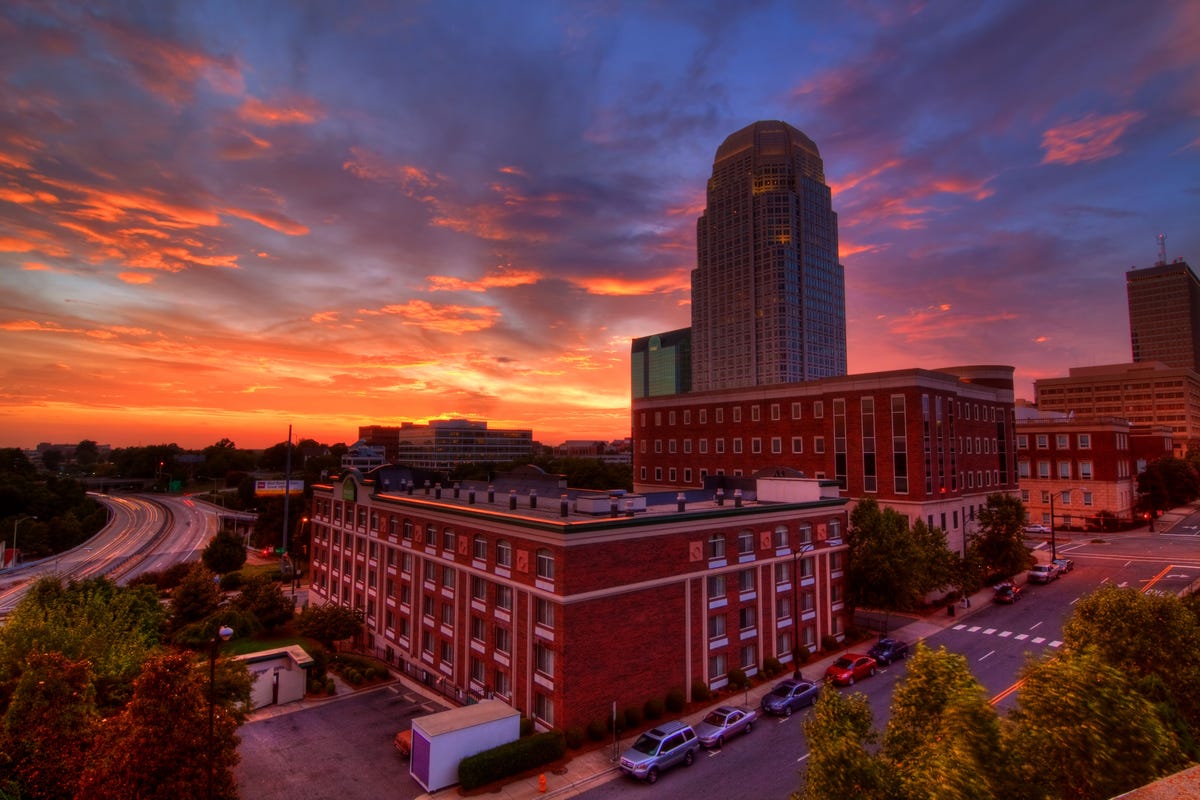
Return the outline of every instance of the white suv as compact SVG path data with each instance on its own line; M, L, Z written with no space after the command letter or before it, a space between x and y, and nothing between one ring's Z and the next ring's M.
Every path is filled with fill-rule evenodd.
M622 754L619 765L621 771L652 783L656 782L661 771L679 763L692 765L699 750L699 741L691 726L681 721L673 721L659 726L640 735L632 746Z

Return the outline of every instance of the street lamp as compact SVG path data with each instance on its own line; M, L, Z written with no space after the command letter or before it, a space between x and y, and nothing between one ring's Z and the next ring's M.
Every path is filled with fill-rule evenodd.
M814 546L811 542L802 544L793 554L793 631L794 639L792 645L794 672L794 677L798 679L800 675L799 663L799 636L800 630L799 601L798 559L803 555L813 550Z
M210 679L209 688L208 753L207 795L210 800L214 797L214 769L215 755L214 750L215 728L215 667L221 644L231 638L233 634L233 629L223 625L212 638L209 644Z
M12 566L9 568L12 569L16 567L17 550L16 548L18 528L21 522L28 520L36 520L39 518L34 515L24 515L19 517L14 521L12 547L13 553L11 559Z
M1054 520L1055 516L1054 510L1055 494L1060 491L1069 497L1070 492L1074 491L1073 487L1068 489L1054 490L1050 492L1050 529L1052 553L1052 560L1057 560L1056 539L1055 524Z

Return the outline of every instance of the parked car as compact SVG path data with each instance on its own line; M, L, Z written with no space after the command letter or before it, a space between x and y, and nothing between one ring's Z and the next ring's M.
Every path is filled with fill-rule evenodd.
M878 664L885 666L895 661L903 659L909 654L910 648L909 644L891 638L883 637L872 647L868 651L867 655L875 659Z
M757 716L753 709L742 707L721 706L709 712L694 729L703 747L722 747L726 739L741 733L749 733Z
M700 748L698 737L691 726L681 721L671 721L641 734L629 749L622 754L619 764L620 771L651 783L656 782L661 771L681 763L691 766Z
M1040 534L1050 534L1051 530L1048 526L1040 524L1031 524L1024 527L1024 532L1027 534L1039 535Z
M820 685L809 681L790 679L781 682L762 698L761 705L763 712L777 715L790 716L793 711L811 705L815 702L820 691Z
M1058 568L1052 564L1035 564L1027 573L1027 581L1031 583L1038 583L1045 584L1055 580L1058 576Z
M1056 566L1060 575L1071 572L1074 568L1074 561L1068 558L1058 558L1050 562Z
M1020 587L1010 582L1004 582L993 587L993 602L1001 604L1013 604L1021 598L1022 591Z
M827 668L825 675L827 679L837 685L853 685L857 679L873 676L876 672L876 660L868 655L853 653L849 653L840 657Z

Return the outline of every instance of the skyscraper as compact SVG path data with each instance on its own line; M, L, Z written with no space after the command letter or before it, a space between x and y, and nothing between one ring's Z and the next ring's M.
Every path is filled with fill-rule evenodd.
M698 391L788 383L847 374L844 270L838 259L837 215L832 208L830 187L825 183L822 160L814 141L793 126L777 121L759 121L730 135L717 150L707 189L707 207L697 223L697 266L692 275L692 389Z
M1184 368L1200 372L1200 282L1187 263L1180 259L1168 265L1161 255L1160 260L1154 267L1132 270L1126 273L1130 324L1132 355L1134 362L1158 361L1175 368Z

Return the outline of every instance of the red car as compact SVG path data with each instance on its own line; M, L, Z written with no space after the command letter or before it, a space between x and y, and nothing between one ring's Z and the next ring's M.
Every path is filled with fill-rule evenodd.
M875 659L863 654L850 653L842 656L827 668L825 675L826 679L837 685L853 685L857 679L873 676L876 672L877 663Z

